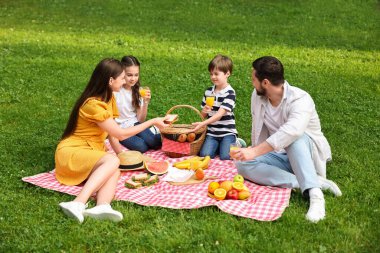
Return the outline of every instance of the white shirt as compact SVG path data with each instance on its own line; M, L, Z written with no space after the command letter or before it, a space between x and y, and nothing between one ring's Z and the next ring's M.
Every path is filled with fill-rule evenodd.
M119 92L114 92L115 100L116 98L116 103L119 113L119 117L114 120L123 128L127 128L133 126L137 121L138 123L136 108L133 107L132 102L132 91L128 90L123 87L122 87ZM141 105L143 102L141 98L140 103Z

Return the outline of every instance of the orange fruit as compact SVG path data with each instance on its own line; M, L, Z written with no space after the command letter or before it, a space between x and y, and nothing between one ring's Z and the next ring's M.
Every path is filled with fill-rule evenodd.
M228 180L224 181L220 183L220 188L222 188L226 190L227 192L231 190L232 188L233 182Z
M214 195L216 199L220 200L224 200L226 196L227 193L225 189L221 188L218 188L214 191Z
M194 133L189 133L187 136L187 141L189 142L193 142L195 140L196 136L196 134Z
M214 191L220 186L218 182L211 182L208 187L208 192L212 194L214 194Z
M182 143L186 141L187 137L187 135L185 134L180 134L177 140L177 141Z
M243 191L238 192L238 199L240 200L244 200L250 197L251 193L250 192L246 190L241 190Z
M200 168L196 170L195 175L196 179L201 180L205 177L205 173L204 173L203 169Z
M240 192L240 191L244 190L244 184L241 182L234 182L232 185L233 189L235 189Z

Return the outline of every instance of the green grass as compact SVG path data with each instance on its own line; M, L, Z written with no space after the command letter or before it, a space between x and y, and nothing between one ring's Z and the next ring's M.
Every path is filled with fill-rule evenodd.
M379 2L374 0L362 1L347 0L283 1L248 1L244 0L226 1L140 1L136 0L88 1L34 1L2 0L0 4L0 186L0 252L255 252L379 252L380 206L379 162L380 118L380 27ZM20 178L51 170L54 166L54 151L73 104L83 89L95 65L104 57L119 57L131 53L142 61L142 83L150 85L153 97L148 117L164 115L173 105L188 104L198 107L204 89L210 85L207 64L217 52L229 55L234 61L234 71L230 81L237 92L237 126L240 136L250 140L250 96L252 89L250 78L252 60L264 55L274 55L284 63L287 81L307 91L313 96L321 119L323 130L332 147L333 161L328 166L328 176L341 186L344 195L338 199L326 193L327 218L317 224L310 224L304 218L308 205L298 192L293 193L288 207L281 218L274 222L260 222L223 213L213 206L194 210L177 210L154 207L146 207L126 202L114 202L115 209L123 211L125 219L119 224L88 219L81 225L65 217L58 207L58 202L71 200L72 196L39 188L22 182ZM197 116L190 113L190 120L196 120Z

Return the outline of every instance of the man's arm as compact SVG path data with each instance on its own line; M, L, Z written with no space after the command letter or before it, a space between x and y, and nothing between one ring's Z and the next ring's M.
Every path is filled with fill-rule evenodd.
M231 151L231 157L234 157L235 160L243 161L252 160L260 156L270 152L274 150L272 146L267 142L266 141L262 143L255 147L242 148L235 150Z

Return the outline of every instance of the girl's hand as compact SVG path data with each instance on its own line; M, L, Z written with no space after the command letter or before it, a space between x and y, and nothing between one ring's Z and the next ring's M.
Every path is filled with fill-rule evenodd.
M212 108L210 106L206 105L205 105L202 110L202 111L203 114L207 114L212 111L211 110Z
M193 129L192 128L190 132L194 132L202 128L203 126L204 128L204 123L202 122L195 122L191 124L196 127Z
M158 117L153 119L153 125L155 126L161 130L161 129L169 126L169 125L164 123L164 119L165 120L169 117L165 116L167 117Z
M151 91L147 89L147 90L144 91L146 92L144 98L143 96L144 103L149 104L149 103L151 99Z

